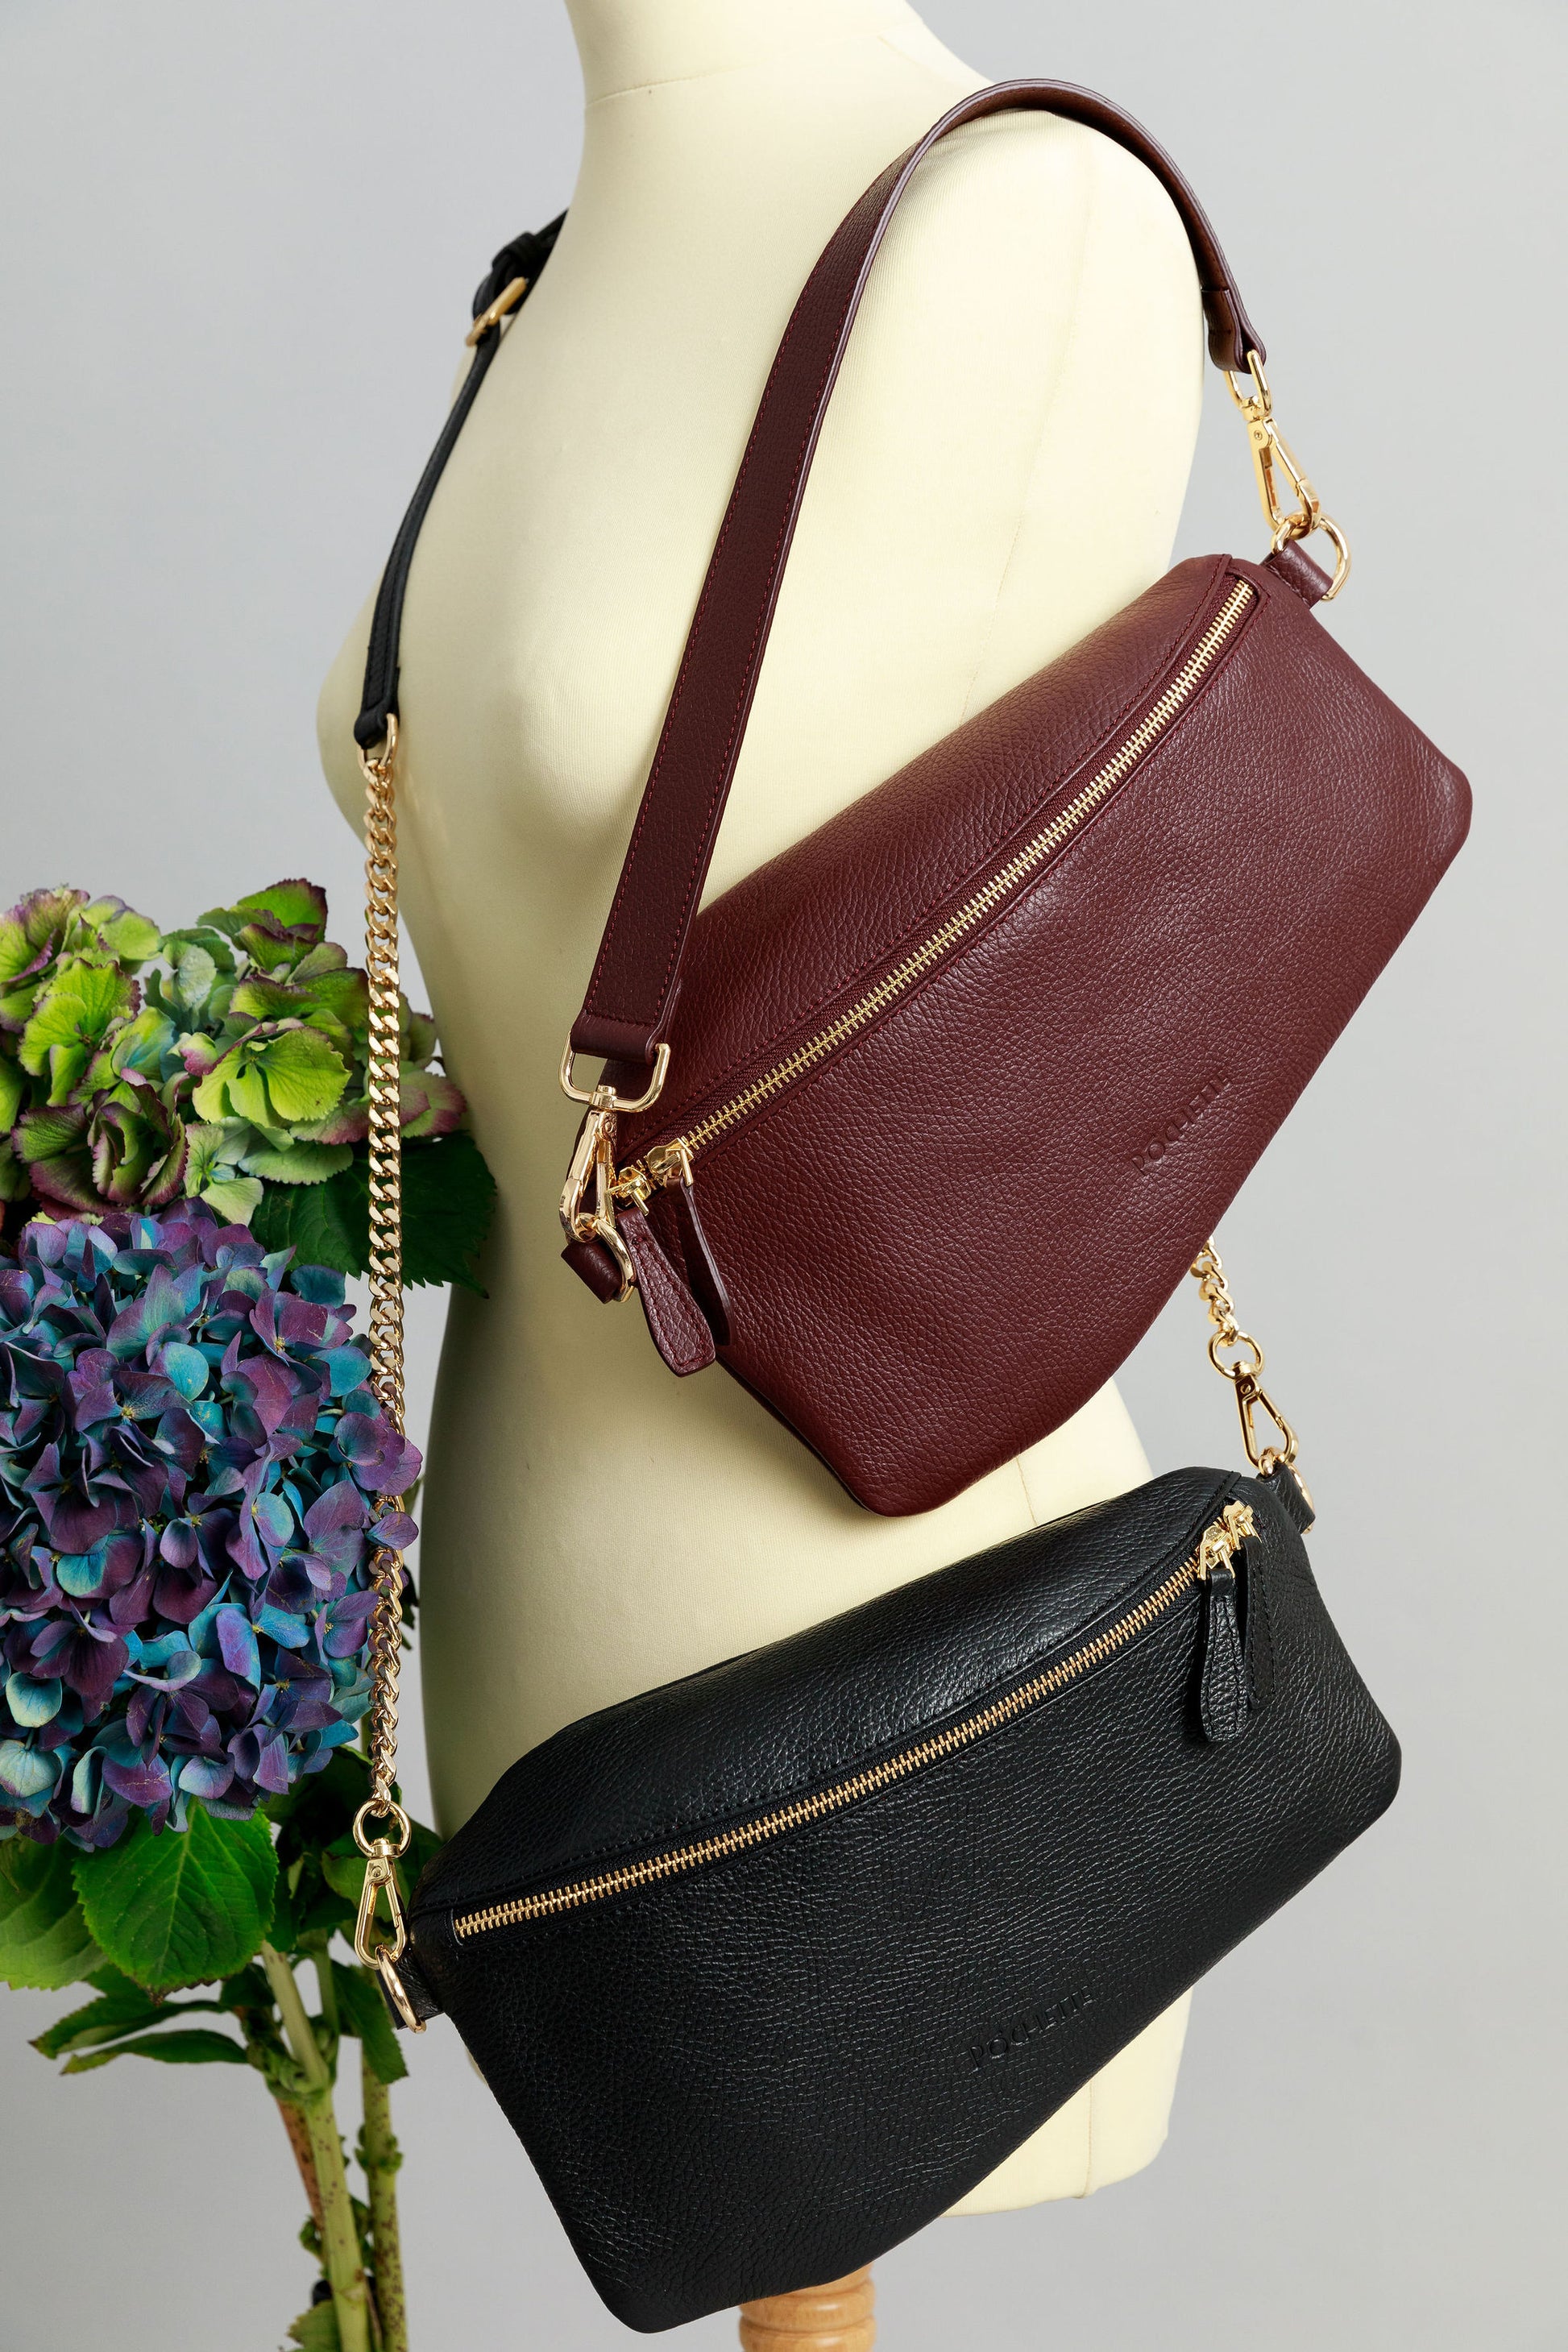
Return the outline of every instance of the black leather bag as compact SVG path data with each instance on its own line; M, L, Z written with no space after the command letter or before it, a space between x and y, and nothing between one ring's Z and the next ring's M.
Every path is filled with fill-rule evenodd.
M1326 1614L1300 1539L1311 1510L1290 1468L1277 1461L1266 1479L1188 1468L901 1588L807 1631L572 1724L517 1762L417 1885L395 1989L420 2019L447 2011L529 2152L595 2287L621 2321L647 2332L847 2273L916 2231L967 2192L1156 2015L1370 1824L1395 1794L1400 1751Z

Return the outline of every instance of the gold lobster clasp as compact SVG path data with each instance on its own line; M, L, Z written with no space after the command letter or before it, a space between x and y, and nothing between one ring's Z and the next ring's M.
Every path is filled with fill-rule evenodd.
M574 1076L575 1054L569 1039L561 1063L560 1084L569 1099L587 1106L560 1202L560 1220L569 1241L600 1241L608 1251L622 1278L617 1299L625 1299L636 1286L635 1266L616 1226L615 1212L617 1184L615 1151L618 1113L636 1114L650 1108L660 1095L668 1071L671 1049L667 1042L657 1045L652 1075L643 1094L626 1098L603 1078L590 1090L578 1086Z
M1245 388L1232 370L1224 371L1229 392L1246 424L1259 495L1275 551L1320 530L1332 541L1336 555L1335 572L1323 601L1330 601L1338 593L1349 573L1351 560L1348 543L1340 527L1324 513L1318 492L1279 431L1274 417L1271 393L1259 352L1255 348L1247 353L1250 389Z
M360 1809L353 1824L353 1834L366 1862L354 1936L354 1952L363 1965L377 1971L395 2011L410 2032L424 2032L424 2024L415 2012L395 1966L407 1947L407 1932L397 1883L396 1864L410 1842L413 1828L402 1808L391 1801L380 1804L373 1801ZM383 1813L396 1823L395 1836L370 1837L366 1825L368 1817ZM378 1937L376 1927L377 1908L384 1898L388 1933Z
M1244 1370L1232 1376L1246 1452L1251 1465L1264 1477L1280 1465L1294 1471L1298 1443L1295 1431L1255 1376ZM1281 1444L1260 1444L1256 1417L1260 1410L1272 1423Z
M635 1286L635 1267L616 1223L615 1208L616 1112L613 1089L604 1087L595 1090L578 1136L559 1204L560 1220L569 1242L601 1241L612 1257L622 1279L617 1299L625 1299Z

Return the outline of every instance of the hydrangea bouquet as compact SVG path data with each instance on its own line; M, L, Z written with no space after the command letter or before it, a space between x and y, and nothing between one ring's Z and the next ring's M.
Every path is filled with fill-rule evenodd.
M407 2352L388 2087L405 2070L375 1981L351 1958L364 1866L350 1831L370 1785L357 1730L367 1707L372 1549L407 1546L419 1457L382 1412L345 1297L344 1276L364 1266L365 982L325 937L326 904L310 884L286 882L167 935L120 902L67 889L35 893L0 922L0 1181L7 1230L0 1244L0 1981L47 1990L85 1980L95 1997L50 2026L36 2045L74 2074L129 2054L172 2063L243 2064L260 2074L283 2121L310 2206L303 2239L321 2265L315 2300L290 2334L309 2352ZM405 1009L404 1161L415 1278L470 1280L491 1190L427 1019ZM353 2194L332 2098L343 2042L360 2046L364 2199ZM436 1840L418 1828L400 1870L404 1900ZM299 1969L310 1960L321 2005L310 2014Z
M300 1259L352 1275L366 1271L368 1179L366 1074L368 1010L365 975L327 935L326 895L309 880L282 880L167 934L121 900L68 887L35 890L0 920L0 1202L91 1213L107 1209L156 1211L183 1197L203 1201L226 1223L248 1224L269 1249L294 1246ZM462 1095L437 1066L436 1024L401 1001L405 1279L478 1286L473 1264L489 1220L495 1188L466 1126Z

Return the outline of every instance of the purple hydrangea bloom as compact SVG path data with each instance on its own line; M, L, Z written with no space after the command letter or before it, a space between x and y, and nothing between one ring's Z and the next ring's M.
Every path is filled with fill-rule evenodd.
M369 1562L377 1541L403 1549L416 1531L395 1501L419 1475L419 1454L388 1424L372 1391L339 1276L263 1252L248 1233L188 1200L155 1215L33 1220L0 1255L0 1830L95 1848L113 1843L135 1811L181 1828L194 1799L216 1814L241 1819L350 1740L368 1704Z

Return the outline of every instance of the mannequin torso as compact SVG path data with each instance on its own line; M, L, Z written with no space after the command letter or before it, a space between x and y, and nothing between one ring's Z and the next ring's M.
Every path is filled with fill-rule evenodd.
M720 1371L677 1382L656 1356L637 1311L597 1308L559 1261L554 1206L575 1123L554 1076L610 898L691 613L763 380L797 291L835 225L871 178L980 78L940 47L901 0L570 0L588 96L583 168L557 251L499 353L424 528L404 616L399 785L405 908L447 1050L501 1192L483 1300L455 1298L441 1366L424 1512L421 1651L438 1818L454 1829L517 1755L573 1717L792 1630L1143 1477L1145 1459L1112 1389L1041 1445L921 1519L878 1520L856 1507L805 1450ZM818 453L709 888L720 891L1044 663L1141 591L1167 563L1198 416L1202 344L1195 278L1184 235L1164 194L1132 158L1090 131L1037 114L970 125L928 161L879 257ZM1109 2069L1090 2131L1091 2085L967 2202L1002 2204L1083 2190L1147 2162L1162 2138L1183 2020L1173 2011ZM362 788L353 748L368 607L324 687L322 755L338 802L356 822Z

